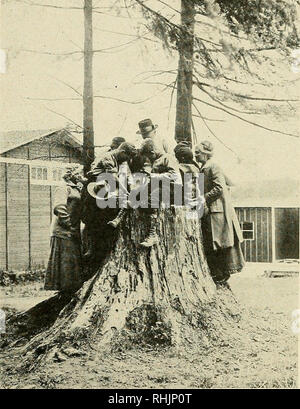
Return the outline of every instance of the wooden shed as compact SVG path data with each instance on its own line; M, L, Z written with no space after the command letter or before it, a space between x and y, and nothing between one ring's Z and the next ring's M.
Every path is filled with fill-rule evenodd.
M49 253L49 228L52 216L53 198L56 190L62 183L62 175L67 165L82 163L82 145L67 129L53 129L40 131L4 132L0 133L1 142L0 147L0 268L7 270L23 270L44 267Z
M272 201L272 204L266 200L254 199L250 200L244 200L234 204L243 234L244 240L242 244L242 249L246 262L272 262L283 259L299 259L299 205L296 199L281 200L277 202Z

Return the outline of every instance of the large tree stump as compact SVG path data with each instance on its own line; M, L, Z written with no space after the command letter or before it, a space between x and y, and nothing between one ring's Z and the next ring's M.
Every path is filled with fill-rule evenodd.
M237 304L230 290L226 289L218 291L210 275L203 250L201 229L199 219L188 218L185 209L160 210L157 224L157 232L160 238L159 244L149 249L142 248L139 243L145 239L149 226L149 219L146 213L140 210L129 210L119 229L118 237L112 251L102 266L90 280L86 282L73 298L62 310L51 328L35 336L25 347L25 352L35 358L47 351L60 349L63 353L64 348L71 345L82 348L91 344L114 350L129 348L135 345L171 345L181 347L185 344L202 343L224 336L224 328L235 324L231 318L238 315Z

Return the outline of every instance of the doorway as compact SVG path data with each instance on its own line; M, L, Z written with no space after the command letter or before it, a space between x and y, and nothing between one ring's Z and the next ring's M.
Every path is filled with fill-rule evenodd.
M275 208L275 259L299 259L299 208Z

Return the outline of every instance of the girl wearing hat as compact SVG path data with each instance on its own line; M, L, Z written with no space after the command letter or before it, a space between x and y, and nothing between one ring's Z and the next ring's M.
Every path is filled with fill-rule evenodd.
M80 225L81 209L81 186L83 179L79 170L76 166L68 169L64 176L65 185L61 191L56 193L56 204L54 208L51 229L50 254L45 279L45 290L57 290L64 293L72 293L78 290L81 286L83 282L83 276L81 254Z
M205 252L212 276L215 282L222 283L226 283L231 274L237 272L241 271L245 263L240 245L243 239L238 220L231 202L229 188L231 183L222 170L212 159L213 153L213 144L208 141L204 141L195 147L195 155L197 162L202 164L201 171L204 175L204 194L206 203L208 207L208 214L202 218L202 228Z

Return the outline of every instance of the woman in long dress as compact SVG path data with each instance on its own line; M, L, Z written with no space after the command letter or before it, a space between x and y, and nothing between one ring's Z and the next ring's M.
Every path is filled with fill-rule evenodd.
M56 290L65 293L72 293L78 290L81 286L83 282L83 271L81 251L80 226L81 206L80 182L82 182L82 176L76 167L74 168L69 168L64 176L65 185L62 192L56 200L56 204L53 211L53 217L51 225L51 232L50 253L45 280L45 290Z
M234 209L231 203L229 187L231 183L222 170L212 159L213 153L213 144L208 141L204 141L195 147L195 155L197 162L202 164L201 171L204 175L204 196L207 207L207 211L202 220L202 228L205 252L214 282L225 283L232 273L240 272L245 264L240 244L243 240L238 220Z

